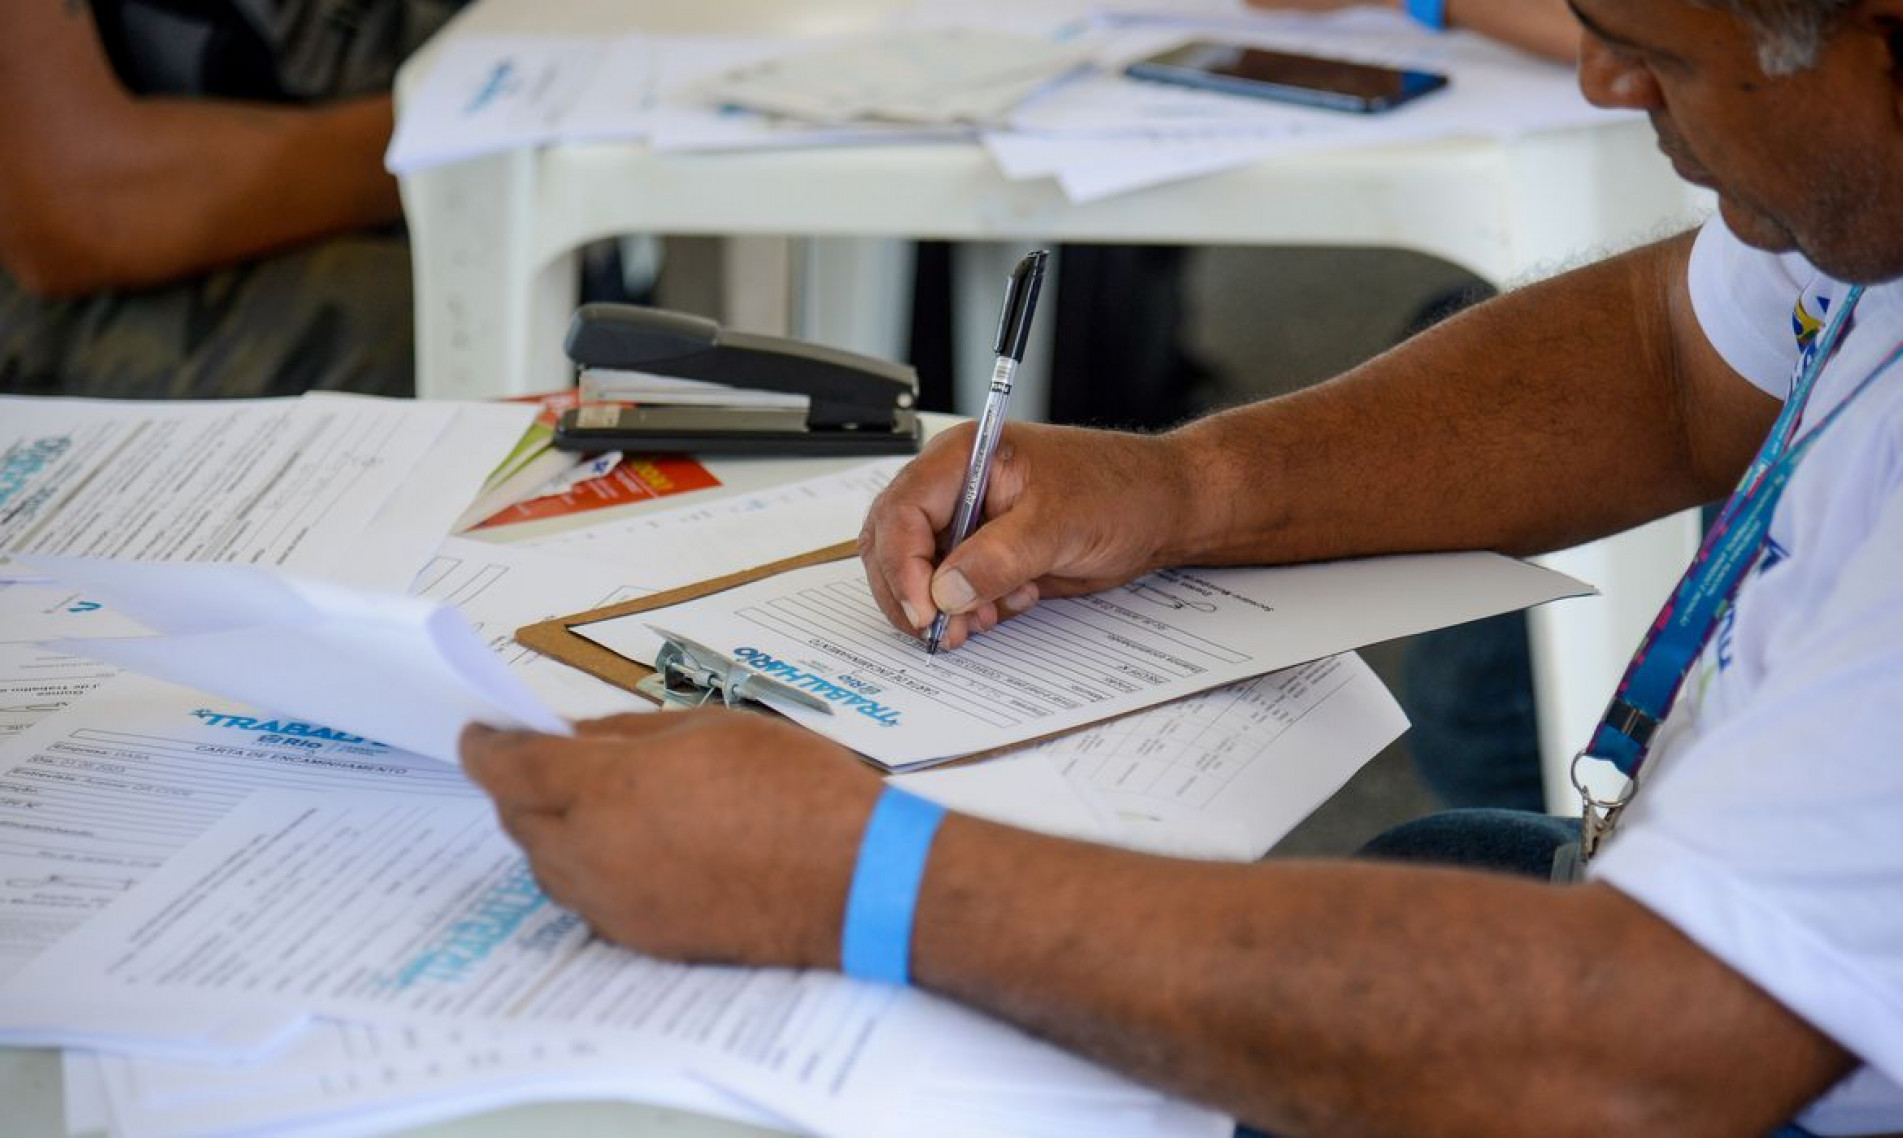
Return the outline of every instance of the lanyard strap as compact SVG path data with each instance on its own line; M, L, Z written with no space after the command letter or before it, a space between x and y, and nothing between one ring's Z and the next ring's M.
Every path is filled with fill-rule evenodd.
M1863 289L1852 287L1823 335L1810 345L1783 411L1626 668L1615 693L1582 755L1612 761L1625 776L1636 777L1657 731L1689 673L1761 550L1776 506L1802 458L1843 410L1903 355L1900 344L1836 406L1825 419L1794 444L1792 440L1822 370L1839 343Z

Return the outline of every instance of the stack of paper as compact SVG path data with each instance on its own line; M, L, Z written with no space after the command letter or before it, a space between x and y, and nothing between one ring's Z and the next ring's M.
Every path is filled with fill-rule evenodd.
M557 37L454 37L437 56L426 79L405 102L387 162L400 175L473 155L564 142L645 139L655 150L696 151L927 142L966 143L979 136L1007 179L1054 179L1072 200L1084 201L1299 152L1461 136L1493 137L1605 121L1614 114L1587 105L1568 70L1465 33L1430 33L1397 12L1360 8L1322 15L1256 12L1231 2L1148 6L1051 0L982 5L922 0L877 34L826 38L682 36L629 36L603 42ZM1125 79L1122 68L1135 60L1192 39L1212 39L1448 74L1450 89L1391 113L1359 116Z
M1080 46L988 28L957 26L933 29L900 30L764 60L721 73L703 83L699 92L705 98L767 114L824 126L867 121L930 124L988 124L996 122L1031 93L1086 61L1089 53Z
M72 1106L120 1136L258 1131L365 1132L522 1102L580 1098L657 1102L794 1131L952 1133L1226 1135L1229 1121L1129 1083L955 1007L837 978L667 966L597 942L539 892L481 796L452 765L454 731L470 717L560 732L564 717L642 710L647 704L519 648L508 634L519 625L646 592L637 575L572 554L445 538L450 522L523 428L528 409L418 405L318 400L242 406L10 403L0 447L10 477L5 591L38 634L77 637L67 647L190 683L180 688L16 641L6 642L0 796L0 839L1 1040L83 1047L70 1062ZM292 967L298 980L264 999L244 981L202 1000L148 984L154 975L108 967L133 987L103 990L65 952L110 944L116 919L145 922L184 890L234 955ZM649 529L641 564L668 564L670 543L719 573L752 563L758 521L787 506L818 533L852 529L895 463L696 509ZM127 502L116 462L173 476ZM107 560L47 552L87 541L118 543ZM414 599L346 582L411 580ZM493 997L532 989L549 997L533 1007ZM664 990L675 1015L637 1013ZM207 926L161 921L194 940ZM352 450L362 431L384 450ZM327 990L323 975L362 980Z
M1147 1089L936 997L819 974L671 965L602 942L542 893L484 797L454 767L454 734L469 719L561 732L568 718L647 709L648 705L522 648L509 635L518 626L731 571L856 532L867 503L898 467L892 460L513 548L446 536L452 521L521 433L531 409L318 398L233 405L152 405L9 400L0 421L0 610L8 618L0 648L0 911L0 1043L70 1046L73 1108L121 1136L256 1132L359 1133L522 1102L587 1097L662 1103L785 1129L828 1134L1226 1136L1231 1120ZM913 776L919 790L971 811L1058 832L1201 856L1253 857L1402 728L1398 711L1358 659L1333 656L1063 737L1009 761ZM1145 628L1152 667L1117 666L1122 686L1170 667L1210 670L1205 655L1236 656L1224 608L1315 610L1299 569L1272 588L1249 576L1166 575L1046 616L1059 622L1113 616L1112 642ZM1015 742L1044 733L1031 702L1088 703L1089 676L1022 674L1007 639L1053 635L1029 620L962 653L938 681L970 704L975 683L1023 690L995 708L1018 718ZM1450 620L1463 582L1498 606L1553 591L1555 579L1452 560L1386 595L1445 599L1447 612L1399 604L1408 620ZM742 602L803 623L846 615L868 636L897 636L867 616L858 567L844 564L825 582ZM1321 656L1394 625L1396 605L1370 612L1319 640L1278 624L1292 651ZM161 678L114 673L73 654L122 663ZM1092 632L1058 629L1057 641L1085 644ZM24 642L61 635L60 653Z

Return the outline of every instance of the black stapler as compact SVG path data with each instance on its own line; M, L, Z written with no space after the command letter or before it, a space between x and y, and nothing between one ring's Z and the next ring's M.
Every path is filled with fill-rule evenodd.
M670 311L626 305L587 304L575 312L564 347L579 371L582 405L560 416L553 445L567 450L660 453L828 455L917 453L921 436L916 411L918 380L912 367L803 341L724 330L713 320Z

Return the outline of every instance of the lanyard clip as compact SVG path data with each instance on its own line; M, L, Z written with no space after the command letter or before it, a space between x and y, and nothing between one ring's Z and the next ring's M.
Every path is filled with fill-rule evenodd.
M1623 811L1636 793L1637 782L1629 776L1616 796L1610 799L1601 799L1587 786L1579 771L1582 759L1597 758L1583 749L1575 754L1569 766L1569 778L1582 803L1580 858L1583 863L1589 861L1606 838L1613 832Z

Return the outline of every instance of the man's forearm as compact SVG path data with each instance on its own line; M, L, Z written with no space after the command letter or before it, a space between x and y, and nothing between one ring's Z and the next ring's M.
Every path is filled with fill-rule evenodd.
M1190 865L1032 835L955 817L938 836L918 909L912 970L919 982L1168 1088L1220 1105L1279 1134L1728 1134L1769 1131L1844 1072L1849 1060L1840 1050L1638 906L1603 887L1562 889L1505 877L1374 864ZM1753 1082L1737 1065L1761 1062L1790 1078ZM1750 1056L1732 1054L1732 1041L1751 1040Z
M1683 286L1689 235L1529 287L1459 316L1329 384L1206 419L1169 436L1202 489L1184 511L1173 549L1183 560L1222 563L1276 562L1404 551L1487 548L1522 554L1565 547L1722 495L1775 414L1775 403L1733 376L1702 339Z
M388 96L375 96L315 109L290 109L216 101L143 100L127 106L111 131L94 129L90 138L76 140L64 163L60 200L44 202L49 248L58 251L47 291L69 293L160 284L312 239L394 220L400 213L395 181L382 168L382 154L391 134L392 114Z

